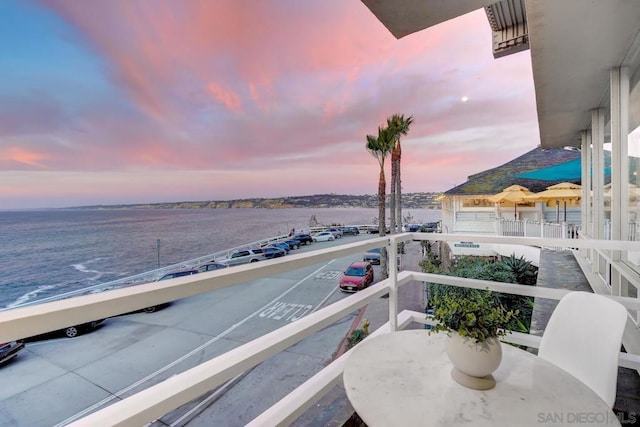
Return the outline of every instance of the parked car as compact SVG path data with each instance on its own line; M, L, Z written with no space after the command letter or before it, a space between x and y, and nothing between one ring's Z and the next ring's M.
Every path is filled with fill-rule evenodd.
M335 235L331 232L330 231L327 231L316 234L314 237L313 235L313 240L314 242L325 241L332 241L336 239Z
M332 232L335 236L336 238L340 238L343 236L343 232L341 229L337 228L331 228L326 231Z
M162 281L185 276L196 274L198 273L198 270L194 269L190 269L188 270L182 270L168 273L159 278L157 281Z
M227 268L230 266L224 263L214 262L204 264L200 265L197 269L199 273Z
M438 222L430 222L423 224L420 229L421 232L437 232L439 227L438 228L439 224Z
M344 235L357 235L360 233L358 227L354 226L345 226L347 227L343 227L342 230Z
M313 239L311 235L303 233L298 233L300 234L295 234L292 238L296 240L300 241L301 244L306 245L313 242Z
M189 276L190 275L196 274L200 271L196 269L189 269L187 270L181 270L168 273L159 278L156 282L168 280L173 279L179 277ZM170 303L164 303L144 308L143 311L147 313L152 313L157 311L170 305Z
M374 226L371 226L367 228L367 233L372 234L378 234L379 232L379 228ZM389 228L385 228L385 233L389 234L390 230Z
M342 291L349 292L355 292L364 289L374 282L374 273L372 265L368 262L360 261L355 261L345 271L339 283L339 286Z
M287 253L291 250L291 248L287 243L283 242L273 242L268 245L270 246L279 248L283 250Z
M20 341L12 341L12 342L0 344L0 365L5 363L17 356L18 352L24 348L24 343Z
M302 244L301 241L294 238L293 238L286 240L282 243L286 243L292 249L298 249L301 245Z
M376 265L380 264L380 254L381 248L373 248L365 253L363 256L363 261L368 262L372 264L376 264Z
M266 247L262 248L262 251L265 258L268 259L276 258L281 257L286 255L286 251L283 249L278 247L272 246L268 246L270 247Z
M101 319L93 321L71 326L61 329L45 333L23 339L26 341L35 341L52 338L61 337L73 338L84 333L92 332L96 329L103 323L105 319Z
M218 261L232 266L255 262L266 259L261 249L248 249L234 252L228 259L222 259Z
M372 264L379 265L380 263L380 256L381 248L375 248L366 252L363 256L363 261L368 262ZM401 266L401 256L397 254L397 269L400 270Z

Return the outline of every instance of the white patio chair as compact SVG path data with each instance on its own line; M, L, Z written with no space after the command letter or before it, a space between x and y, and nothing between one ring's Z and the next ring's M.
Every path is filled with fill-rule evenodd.
M615 401L617 384L618 356L620 351L623 332L627 318L627 312L624 306L604 296L586 292L572 292L561 299L550 318L541 340L538 355L568 372L588 386L612 408Z

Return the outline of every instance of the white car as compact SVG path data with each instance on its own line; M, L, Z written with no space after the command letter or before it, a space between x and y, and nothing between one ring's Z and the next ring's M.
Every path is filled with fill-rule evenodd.
M343 235L343 231L337 228L330 228L330 229L326 231L328 231L333 233L336 238L341 238Z
M313 240L314 242L323 241L331 241L335 240L335 237L333 233L329 231L325 231L317 234L313 236Z

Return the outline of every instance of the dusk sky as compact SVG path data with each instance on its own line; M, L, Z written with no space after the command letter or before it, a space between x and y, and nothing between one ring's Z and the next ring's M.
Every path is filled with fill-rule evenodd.
M494 60L491 51L491 31L483 9L397 41L360 0L119 0L97 1L59 0L1 0L0 5L0 209L291 196L326 193L376 194L379 164L365 149L366 134L376 134L378 126L394 113L414 116L414 123L402 143L402 192L438 192L465 182L468 175L498 166L538 146L539 140L529 51Z

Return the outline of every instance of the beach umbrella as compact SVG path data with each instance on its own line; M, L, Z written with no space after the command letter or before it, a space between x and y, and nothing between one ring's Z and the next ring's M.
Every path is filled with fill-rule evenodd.
M514 219L517 219L517 203L529 202L526 200L526 196L534 194L525 187L518 185L513 185L506 188L501 192L495 195L486 198L492 202L501 204L508 203L514 203Z
M563 182L549 187L544 191L527 196L526 199L530 201L544 201L546 202L555 200L556 204L556 219L559 223L559 205L562 201L564 205L564 220L566 223L566 205L568 200L580 200L582 196L582 189L580 185L567 182Z

